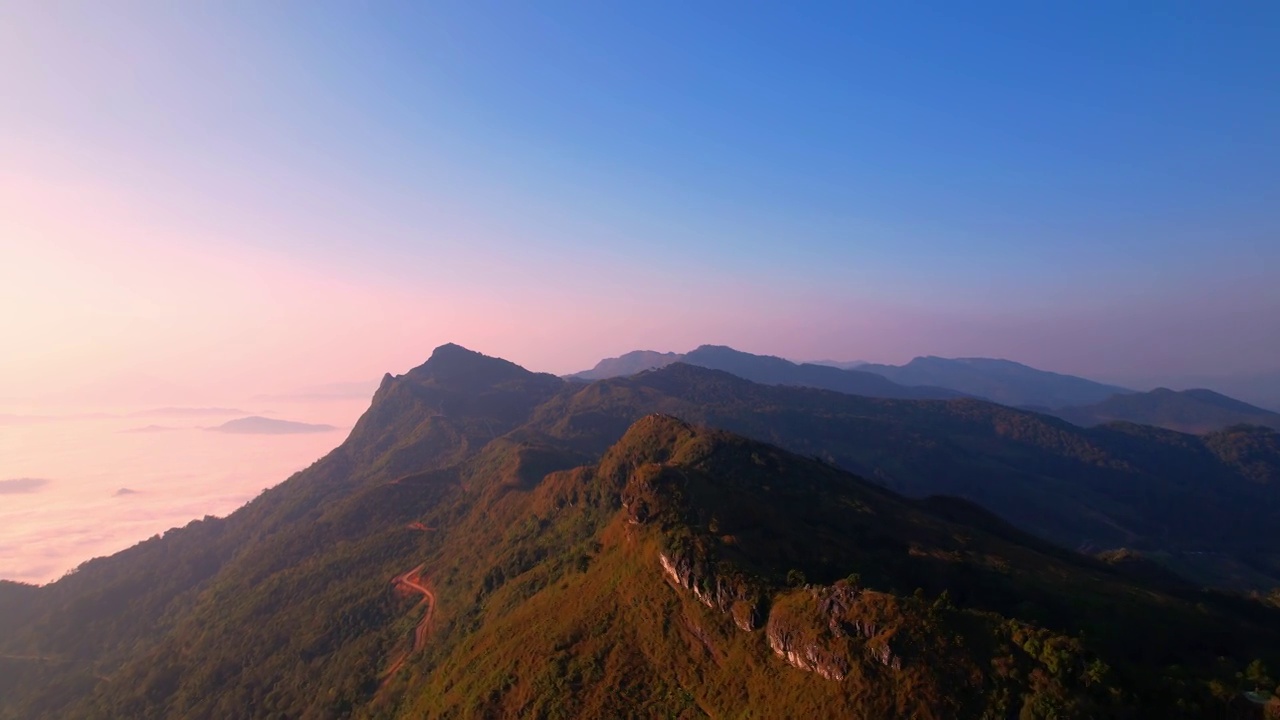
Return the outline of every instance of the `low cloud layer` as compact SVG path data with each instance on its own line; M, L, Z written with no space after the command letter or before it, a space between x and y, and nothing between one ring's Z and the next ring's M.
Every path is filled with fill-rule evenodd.
M149 537L207 515L227 515L266 488L285 479L331 450L341 439L331 426L348 427L368 403L353 402L308 412L306 408L292 408L287 416L300 423L285 434L205 432L181 412L170 418L138 419L129 408L106 408L114 413L101 420L66 420L76 410L21 428L22 439L0 455L0 579L47 583L90 558L113 554ZM215 425L227 418L216 418L207 425Z
M49 480L41 478L15 478L11 479L0 480L0 495L24 494L36 492L49 483Z

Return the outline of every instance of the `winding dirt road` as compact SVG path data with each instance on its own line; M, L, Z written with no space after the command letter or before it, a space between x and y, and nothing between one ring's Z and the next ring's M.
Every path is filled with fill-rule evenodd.
M399 589L423 595L422 599L415 609L424 603L428 603L428 608L414 630L412 643L408 651L404 652L393 662L383 678L383 686L402 667L410 656L421 649L425 644L430 625L436 605L436 596L420 575L425 565L419 565L413 569L396 577L392 581L393 585Z

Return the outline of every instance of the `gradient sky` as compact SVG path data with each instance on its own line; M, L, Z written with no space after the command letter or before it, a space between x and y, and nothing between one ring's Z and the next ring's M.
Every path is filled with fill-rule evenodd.
M0 399L197 401L403 372L448 340L551 372L573 372L630 349L686 350L705 341L791 357L902 362L917 354L1005 356L1050 369L1104 377L1251 372L1280 368L1280 3L1272 2L811 3L689 3L15 2L0 5Z

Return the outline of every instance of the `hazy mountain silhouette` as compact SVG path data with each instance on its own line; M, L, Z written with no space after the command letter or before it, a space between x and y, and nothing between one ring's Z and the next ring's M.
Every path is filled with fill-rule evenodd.
M1174 391L1164 387L1149 392L1117 395L1097 404L1053 410L1053 414L1079 425L1089 426L1112 422L1128 422L1154 426L1190 433L1205 433L1241 424L1262 426L1280 430L1280 414L1269 411L1206 389Z
M573 379L603 379L633 375L637 372L665 367L676 362L728 372L742 378L763 384L811 387L871 397L933 399L962 397L964 393L937 387L905 387L876 374L809 363L796 363L778 357L757 355L736 350L727 346L704 345L682 355L641 351L602 361L594 369L568 376Z
M1040 370L1009 360L982 358L958 358L952 359L929 356L916 358L902 366L867 364L860 366L860 370L876 373L904 385L927 385L947 388L1014 407L1028 406L1050 408L1089 404L1102 401L1118 393L1133 392L1124 388L1096 382L1079 377Z
M677 353L641 350L629 352L616 358L607 358L600 361L594 368L567 376L570 379L589 381L631 375L647 370L659 368L680 360L683 356Z
M47 479L41 478L22 477L0 480L0 495L19 494L36 493L51 482Z
M1241 373L1226 375L1200 375L1135 377L1128 383L1135 387L1152 388L1158 386L1179 390L1203 388L1236 398L1269 410L1280 412L1280 369L1269 372L1249 373Z
M1261 602L1196 589L1173 578L1079 555L1041 539L1076 525L1098 538L1108 532L1149 543L1216 542L1275 548L1276 484L1257 471L1275 467L1276 433L1256 429L1201 438L1138 426L1090 429L977 400L891 400L750 382L723 372L683 364L583 386L447 345L409 374L385 378L366 413L339 448L224 519L207 518L84 566L43 589L0 582L0 718L524 717L557 712L566 717L723 716L749 708L766 717L1146 717L1247 717L1229 710L1248 662L1280 663L1280 616ZM1035 538L969 502L941 496L910 500L880 486L884 483L985 492L1006 518L1044 533ZM870 467L877 484L836 468ZM698 414L698 425L652 412ZM707 424L742 427L740 434L700 427ZM774 438L800 455L759 441Z
M217 427L206 428L210 431L238 434L292 434L326 432L338 429L332 425L307 423L275 419L258 416L252 416L228 421Z

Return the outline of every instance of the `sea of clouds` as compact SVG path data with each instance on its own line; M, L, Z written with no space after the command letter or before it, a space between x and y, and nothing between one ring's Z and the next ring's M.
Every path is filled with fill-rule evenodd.
M275 399L269 407L240 406L201 408L99 409L91 411L17 412L0 406L0 578L39 584L54 581L86 560L117 552L150 537L207 515L226 516L262 491L312 463L340 443L369 401L364 397ZM265 434L209 432L222 423L251 415L335 426L333 431Z

